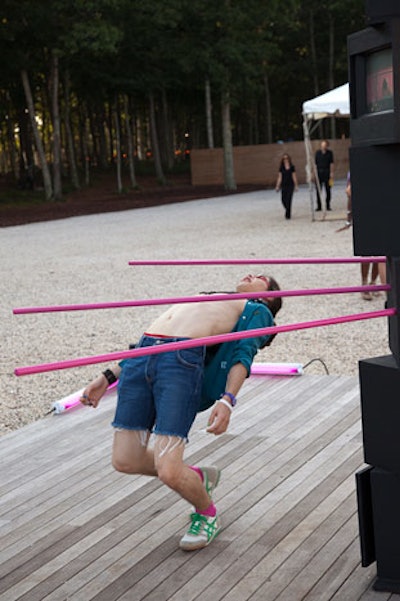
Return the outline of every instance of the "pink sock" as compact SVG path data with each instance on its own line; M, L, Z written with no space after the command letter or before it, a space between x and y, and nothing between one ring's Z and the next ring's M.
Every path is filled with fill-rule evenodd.
M206 516L211 517L215 517L215 516L217 512L216 505L215 507L214 503L211 503L207 509L203 511L196 509L196 513Z
M197 473L200 477L202 482L204 481L204 477L202 472L200 468L196 466L189 466L190 468L191 469Z
M215 517L215 516L217 512L215 505L211 501L211 503L207 508L206 510L202 511L201 511L196 508L196 513L210 517ZM199 467L195 466L188 466L199 475L203 483L204 477L203 473Z

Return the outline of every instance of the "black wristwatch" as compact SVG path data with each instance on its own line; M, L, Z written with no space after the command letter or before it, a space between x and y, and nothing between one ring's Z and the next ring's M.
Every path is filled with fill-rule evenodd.
M109 385L111 385L117 381L117 377L115 375L110 369L106 369L102 374L104 375L107 380Z

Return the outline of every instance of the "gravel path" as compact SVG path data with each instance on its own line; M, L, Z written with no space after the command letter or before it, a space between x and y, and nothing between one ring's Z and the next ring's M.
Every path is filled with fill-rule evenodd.
M281 266L248 268L241 266L156 267L128 267L128 260L135 259L289 257L352 256L352 230L336 232L344 223L345 211L344 182L337 182L333 192L333 210L325 221L312 222L308 189L303 186L295 196L292 221L285 221L279 195L269 190L143 209L87 216L1 229L0 254L2 258L1 313L2 355L0 365L0 434L10 431L45 415L55 401L78 389L100 371L101 365L21 377L13 376L14 367L121 350L136 339L161 308L138 308L16 316L11 315L13 307L70 303L94 302L195 294L201 290L231 289L244 272L258 270L273 274L284 289L358 285L360 281L360 265ZM257 361L293 361L305 364L315 358L323 359L331 374L357 375L359 359L388 354L387 319L376 319L279 335L270 348L259 353ZM277 321L282 324L381 309L385 300L383 294L365 302L359 294L286 299ZM307 373L325 373L321 363L315 362L306 369Z

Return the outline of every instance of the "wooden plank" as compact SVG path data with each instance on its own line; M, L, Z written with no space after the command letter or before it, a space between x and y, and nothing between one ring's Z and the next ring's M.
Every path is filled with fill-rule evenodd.
M229 555L231 559L232 562L232 553L234 553L230 551ZM251 506L252 502L250 499L250 504ZM89 591L85 591L85 594L89 593L87 592ZM216 544L220 541L216 541L216 543L214 544ZM249 495L247 495L247 498L249 498ZM257 493L259 492L258 490ZM263 496L262 494L261 496ZM223 517L224 519L224 516Z
M30 546L37 543L37 539L49 534L60 521L73 526L86 526L90 521L94 520L92 527L96 527L96 523L104 524L110 517L110 512L106 512L109 506L111 510L115 506L116 515L120 514L123 509L131 506L134 498L138 502L142 496L150 495L152 490L158 490L159 483L143 477L129 477L119 474L115 474L122 484L118 487L108 486L108 497L103 494L104 488L94 497L83 487L81 496L72 496L66 504L63 500L60 504L55 503L51 517L47 511L42 515L43 521L37 520L29 528L29 523L19 532L12 532L8 538L14 541L22 540L22 544ZM213 438L213 445L221 445L221 439ZM156 498L160 498L159 490ZM145 491L140 490L145 486ZM102 511L98 512L100 506Z
M295 495L286 495L284 504L274 502L271 498L277 489L260 499L258 503L238 517L233 510L223 515L224 521L224 539L230 541L229 546L225 548L224 553L216 558L211 565L207 564L202 571L197 571L184 587L178 590L171 598L175 601L182 592L185 599L195 599L200 590L204 599L221 598L230 598L230 594L225 590L223 585L228 586L228 592L237 581L240 589L239 593L234 592L232 598L245 599L261 585L270 572L267 566L271 566L273 562L269 554L273 552L281 536L279 530L271 532L277 522L284 519L290 510L296 511L298 501L308 488L308 494L313 488L312 483L308 482L300 492L298 488ZM254 563L259 563L264 556L268 557L259 573L252 570ZM220 592L228 593L223 596L219 597ZM285 545L283 552L288 552ZM210 582L215 584L210 588ZM296 545L299 544L296 537ZM218 588L216 585L218 579Z
M314 522L317 518L319 523L323 518L324 510L317 509L320 503L321 495L327 495L325 482L319 486L318 492L315 488L309 498L297 505L271 526L265 535L260 536L260 532L263 528L262 517L258 527L248 529L242 536L242 540L231 541L230 547L223 547L223 553L211 563L207 548L207 555L199 554L195 557L191 557L189 562L185 566L185 582L180 578L178 587L175 574L170 571L168 580L159 577L157 568L152 572L135 587L135 598L141 599L144 585L148 589L158 582L158 590L152 590L152 598L161 600L167 589L171 593L170 587L174 586L177 599L181 593L184 599L196 598L197 593L201 592L201 600L225 599L226 594L233 588L235 584L240 583L251 567L267 555L284 539L283 548L285 553L290 553L291 546L298 545L298 531L294 535L290 534L293 529L308 530L315 526ZM339 493L335 492L326 503L328 513L332 510L329 504L334 506L343 498L348 497L348 489ZM314 518L309 516L312 500L315 504ZM224 528L229 524L224 513L223 518ZM240 589L237 599L246 598ZM261 577L262 582L265 577L262 570ZM309 524L301 523L305 520L309 520ZM245 591L250 591L246 583Z
M42 494L37 508L40 515L34 513L29 503L31 498L35 497L38 487L35 481L31 482L31 486L25 486L22 510L27 509L21 518L26 527L21 529L16 528L16 514L12 515L13 519L9 526L13 531L11 535L14 540L26 537L27 531L32 532L31 518L35 517L35 526L39 527L57 517L63 521L67 521L77 515L76 505L84 502L86 506L85 511L79 510L79 514L84 520L88 519L87 502L90 502L90 507L95 506L92 512L98 512L97 508L99 501L104 506L108 499L106 486L111 490L111 502L119 501L116 497L126 488L127 492L130 486L133 491L137 480L140 487L145 480L141 480L136 477L128 478L120 474L114 473L109 464L108 450L104 457L98 457L92 464L91 469L96 476L95 480L99 489L95 498L93 498L93 490L87 486L85 478L79 479L78 483L83 497L79 497L79 490L71 489L66 480L66 475L62 472L59 480L65 485L61 490L61 499L51 491L46 507L42 502ZM207 452L207 448L210 448L210 444L217 446L223 443L222 439L209 438L210 442L202 452ZM117 488L113 487L113 480L119 483ZM100 461L104 469L97 469ZM97 449L97 454L101 453L102 449ZM21 488L17 490L21 497ZM44 522L39 522L41 517ZM46 495L46 487L43 494ZM20 511L17 506L16 512Z
M27 499L23 499L24 503L30 502L32 508L33 499L35 498L37 503L42 507L43 497L51 497L54 499L55 492L53 486L50 491L46 483L53 480L56 475L61 476L60 481L65 479L67 476L63 470L61 474L57 474L57 470L62 470L62 466L58 466L53 472L44 474L41 479L37 478L34 480L35 486L35 493L39 493L40 489L44 491L42 496L38 498L36 494L32 498L32 491L25 482L25 488L27 488L27 493L26 495ZM78 465L82 463L82 453L79 453L78 458L78 463L76 464L69 461L68 465L73 467L69 467L69 471L78 469ZM82 474L82 475L75 471L74 476L81 482L87 478L86 474ZM93 457L92 463L96 463L96 467L98 467L98 452L97 455ZM40 486L41 481L45 482L43 490ZM106 477L108 478L113 477L107 472ZM99 460L104 464L104 457ZM89 463L88 470L92 467ZM14 492L21 493L18 489ZM106 460L108 466L108 457ZM8 499L5 495L5 498L8 502ZM20 493L18 497L22 497ZM86 461L86 454L85 456L85 463ZM70 486L74 484L71 482Z
M376 576L376 566L372 565L367 568L362 568L359 563L346 579L346 572L339 574L335 580L336 584L340 586L334 594L328 597L322 596L307 596L305 601L311 601L314 599L322 599L326 598L332 601L399 601L400 595L389 593L373 591L372 586ZM333 566L334 571L341 564L349 563L349 556L356 552L359 546L358 537L352 545L352 547L344 557L338 559ZM331 574L328 575L327 581L332 589L330 580Z
M71 444L71 440L76 440L78 432L82 438L83 431L85 436L84 440L90 440L99 444L107 444L104 440L104 423L111 420L112 410L103 406L103 410L98 412L81 409L77 409L69 414L49 417L44 420L45 428L39 421L39 437L33 428L34 424L16 432L24 432L29 441L30 454L26 455L26 443L23 436L14 434L0 463L0 467L5 476L3 485L6 492L6 484L10 483L10 487L13 491L23 478L23 482L35 479L39 475L52 470L70 461L73 457L77 458L77 451L83 446ZM19 462L19 474L15 474L11 468ZM0 442L4 442L8 436L0 438ZM85 449L89 452L88 460L90 457L91 449Z
M330 566L332 560L332 556L337 557L345 553L357 533L357 523L356 519L350 519L340 525L340 527L328 541L324 541L324 546L320 546L316 535L311 537L304 543L300 557L300 563L297 557L287 561L281 568L279 572L281 585L288 581L287 575L290 569L298 570L291 582L282 590L278 596L274 596L275 591L281 587L277 586L277 579L273 578L271 583L264 584L257 592L253 600L266 599L263 595L272 593L270 598L279 601L290 599L292 595L296 595L300 599L306 597L311 587ZM350 559L355 563L355 558ZM318 538L320 540L320 532ZM310 554L312 558L310 562Z
M142 517L147 507L147 518L150 519L154 513L162 513L156 508L149 508L149 502L151 505L151 496L149 496L147 492L142 495L142 501L136 497L135 501L130 502L129 507L125 507L125 511L135 515L130 516L126 516L122 524L121 529L126 535L126 521L132 528L127 532L133 532L134 537L138 522L140 524L142 520L138 520L138 516ZM81 528L79 534L74 530L68 540L66 537L58 544L56 549L52 544L52 552L62 553L64 547L71 544L71 536L73 543L78 534L81 536L88 533L89 529L89 523L86 528ZM116 527L112 518L110 515L101 516L101 523L107 524L112 528ZM31 560L35 569L36 563L38 559L38 552L41 549L36 547L35 552ZM173 499L177 499L174 493L168 492L170 502L167 503L167 508ZM65 575L65 570L61 570L59 574L60 581L64 583ZM48 558L43 556L47 551L46 546L42 551L43 558L41 559L47 561ZM24 564L24 569L29 573L29 562ZM110 555L111 558L114 562L115 548ZM121 516L119 510L116 514L117 521ZM185 521L180 524L179 530L183 529ZM182 520L181 515L182 509L179 513L179 520ZM142 531L147 527L145 523L142 527ZM91 564L90 568L91 574L93 571L93 567ZM156 483L157 485L156 490L162 485ZM35 598L30 591L31 599ZM42 592L40 592L38 598L41 598ZM168 489L163 488L162 491L167 491ZM162 514L159 519L163 520ZM92 530L95 526L91 525ZM154 482L149 483L154 485ZM157 497L160 496L158 492ZM176 530L175 528L174 533L175 535ZM20 573L19 576L24 575ZM134 503L133 507L130 506Z
M400 595L384 592L376 592L371 588L362 595L358 601L399 601Z
M212 596L216 598L217 598L215 594L215 590L213 588L212 592ZM220 590L220 586L218 585L218 591ZM135 594L137 593L137 589L135 589ZM232 556L230 553L230 555L232 561ZM207 580L208 578L208 571L207 573ZM236 563L235 565L235 570L236 568ZM219 581L219 584L220 585L220 579ZM353 486L353 481L352 484ZM153 594L154 596L154 591ZM204 596L204 591L203 594Z
M96 412L81 410L57 417L51 425L35 424L11 436L16 455L13 459L5 451L4 437L0 441L0 465L7 465L7 470L15 470L24 455L29 457L23 485L11 476L7 479L6 504L0 506L9 522L0 522L8 557L2 565L1 600L58 601L62 599L106 601L136 599L179 601L183 599L256 599L259 592L271 590L271 565L275 565L274 578L281 578L274 594L283 596L286 589L291 592L290 598L296 600L296 585L316 599L319 590L334 595L368 591L368 574L360 569L359 588L351 580L359 564L353 473L362 463L357 379L337 376L304 376L299 378L250 378L246 384L228 434L218 439L204 433L207 414L200 415L196 421L186 455L191 463L218 463L225 470L217 494L217 503L223 519L223 531L210 547L198 553L189 554L179 551L177 544L186 524L187 504L157 482L141 477L129 478L111 471L108 455L112 431L108 426L114 407L104 405ZM298 552L304 558L310 551L313 555L308 579L308 564L291 563ZM58 473L47 454L49 444L54 450L54 458L61 461ZM318 558L321 544L325 550L325 563ZM341 555L344 548L350 552L347 561ZM110 436L104 441L106 428ZM346 522L352 526L345 531Z
M29 439L29 446L33 449L41 448L43 445L43 440L45 437L48 443L59 442L64 438L64 433L69 430L74 426L79 427L79 425L85 424L85 429L89 429L97 430L98 423L108 418L115 403L116 395L111 393L99 406L96 410L91 409L79 408L73 409L65 413L58 415L49 415L44 418L5 435L0 438L0 463L9 459L9 450L11 449L16 460L17 459L23 457L27 438Z
M151 538L149 538L149 527L146 521L141 528L137 528L138 520L138 516L142 517L146 509L138 502L132 509L132 518L125 516L121 529L126 534L132 532L130 540L135 540L135 545L131 542L127 543L124 541L112 547L109 553L102 553L96 565L90 562L87 569L92 578L98 572L101 583L103 579L105 571L110 564L111 571L116 569L113 565L117 557L119 568L127 560L131 566L132 558L132 554L128 554L128 559L123 558L127 553L129 548L134 547L139 557L148 553L148 548L151 548ZM178 525L172 529L171 533L174 537L174 549L177 545L176 536L177 532L183 531L186 520L182 515L182 507L187 515L187 506L183 501L179 501L180 509L175 509L173 503L169 503L172 507L168 509L172 517ZM165 520L165 516L159 511L157 511L157 507L151 506L151 498L146 496L143 502L146 505L150 505L147 510L151 517L156 513L162 514L158 516L162 524L157 524L157 519L152 521L150 527L150 533L155 527L157 537L164 536L161 526ZM64 569L58 573L59 583L64 582L66 570ZM90 591L86 588L83 593L83 597L90 598ZM172 519L169 523L168 528L174 525L174 521ZM81 572L76 580L81 585L79 578L82 578ZM176 495L169 493L169 496L176 500ZM42 592L40 589L38 599L41 599ZM113 521L109 522L110 527L114 527ZM131 525L131 531L126 525L127 523ZM82 572L82 563L78 568ZM31 593L31 599L37 598ZM87 574L82 577L86 580ZM51 578L54 580L54 573Z

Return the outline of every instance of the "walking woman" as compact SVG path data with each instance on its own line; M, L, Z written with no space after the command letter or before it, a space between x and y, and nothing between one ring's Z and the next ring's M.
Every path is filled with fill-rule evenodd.
M285 219L291 219L291 211L293 192L298 190L298 184L294 166L289 155L285 153L282 157L279 169L278 176L275 188L277 192L281 189L281 197L282 203L285 209Z

